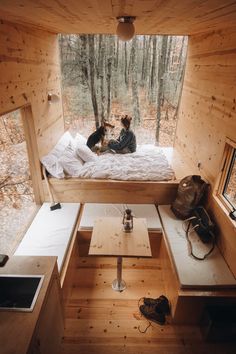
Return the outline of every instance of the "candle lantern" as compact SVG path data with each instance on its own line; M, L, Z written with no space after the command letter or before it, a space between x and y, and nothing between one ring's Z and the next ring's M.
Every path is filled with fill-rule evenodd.
M126 209L124 213L123 220L123 228L125 232L131 232L133 229L133 217L131 209Z

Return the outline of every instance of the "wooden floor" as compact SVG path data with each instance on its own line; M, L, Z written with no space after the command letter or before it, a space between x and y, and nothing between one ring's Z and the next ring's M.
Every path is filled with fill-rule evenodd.
M127 284L127 288L123 293L114 292L111 288L111 283L116 276L116 259L111 257L102 257L84 256L87 247L81 247L83 253L78 260L73 280L73 286L68 297L65 307L65 330L62 347L62 354L116 354L120 353L135 354L174 354L187 353L191 354L210 353L235 353L235 345L214 343L205 343L202 339L200 329L195 326L188 326L172 325L169 317L166 325L162 326L154 323L147 329L148 323L140 314L138 308L139 299L144 296L156 297L165 293L165 287L160 260L156 251L153 259L129 258L124 259L123 277Z

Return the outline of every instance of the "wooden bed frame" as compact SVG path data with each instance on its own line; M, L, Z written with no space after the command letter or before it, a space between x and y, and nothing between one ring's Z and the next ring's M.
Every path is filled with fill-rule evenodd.
M84 203L88 202L101 203L140 203L169 204L174 200L178 185L178 181L132 181L103 180L71 178L67 179L63 179L49 178L50 189L56 202L77 202ZM43 188L43 201L50 201L49 195L45 180L42 180Z

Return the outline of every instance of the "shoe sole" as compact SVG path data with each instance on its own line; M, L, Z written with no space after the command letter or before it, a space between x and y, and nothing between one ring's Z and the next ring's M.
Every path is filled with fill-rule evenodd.
M142 304L139 308L141 315L145 317L145 319L150 320L148 321L152 321L160 325L164 325L166 323L166 319L164 319L163 323L162 321L158 321L158 320L151 317L142 312L141 307L141 306L145 306L143 305Z

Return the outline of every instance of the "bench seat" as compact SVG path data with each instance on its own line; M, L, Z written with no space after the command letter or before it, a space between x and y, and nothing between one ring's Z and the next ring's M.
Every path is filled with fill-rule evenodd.
M61 203L61 209L57 209L53 211L50 210L50 203L44 203L39 210L24 237L15 252L15 256L58 256L57 260L59 272L60 274L61 272L66 255L77 219L80 208L80 203Z
M216 246L212 254L203 261L200 261L195 259L189 255L188 246L182 220L177 219L172 212L169 205L163 205L158 207L163 226L165 237L168 244L171 255L176 271L181 289L188 288L236 288L236 280L230 270L219 250ZM191 235L191 239L193 247L194 253L201 256L205 254L209 248L209 245L203 244L195 232Z
M146 218L147 222L147 226L149 231L161 231L162 228L159 216L155 205L153 204L107 204L85 203L80 223L80 229L88 229L88 230L92 229L94 224L94 220L99 217L112 217L116 216L118 217L123 216L124 210L127 207L131 209L135 217L140 218Z

